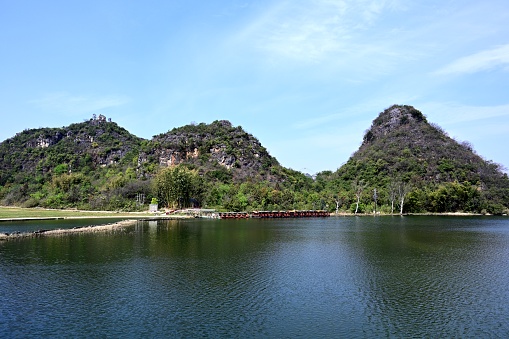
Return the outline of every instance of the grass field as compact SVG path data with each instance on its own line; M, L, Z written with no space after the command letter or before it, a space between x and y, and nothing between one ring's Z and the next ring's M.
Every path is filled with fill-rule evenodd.
M148 213L133 213L125 212L103 211L89 211L67 210L59 210L35 208L2 207L0 207L0 219L29 218L68 217L125 217L123 216L134 217L138 216L141 217L151 215Z

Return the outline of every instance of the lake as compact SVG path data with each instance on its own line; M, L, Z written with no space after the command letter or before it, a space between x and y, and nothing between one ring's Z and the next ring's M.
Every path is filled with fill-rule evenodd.
M509 337L509 217L469 217L409 216L405 217L356 217L262 220L189 220L141 221L121 232L98 234L85 234L22 239L0 242L0 337L74 337L216 337L327 338L406 337ZM0 232L14 226L0 223Z

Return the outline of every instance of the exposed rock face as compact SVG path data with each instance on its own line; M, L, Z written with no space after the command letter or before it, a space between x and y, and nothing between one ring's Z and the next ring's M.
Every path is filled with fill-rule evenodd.
M49 147L52 143L51 144L52 140L48 138L42 138L41 136L37 139L36 146L36 147L45 148Z
M160 151L159 158L159 165L164 166L168 166L177 165L183 163L192 159L196 159L199 155L198 149L196 148L191 152L183 152L175 151L171 149L164 149Z
M366 133L364 137L364 143L369 143L380 137L388 135L390 133L399 129L409 130L414 129L420 124L427 124L427 119L422 113L411 106L402 106L394 105L384 111L374 120L370 129Z
M38 135L38 137L34 139L28 140L26 143L26 147L33 148L46 148L55 144L59 142L65 136L59 131L57 131L53 134L46 135L42 134Z
M210 149L210 157L209 162L216 162L220 165L223 166L228 169L232 169L234 167L236 159L234 155L228 155L226 152L226 148L224 147L217 148L215 147Z
M133 135L113 122L108 122L104 116L83 122L60 128L46 128L26 130L1 143L0 152L1 159L0 170L3 174L2 181L8 181L9 177L21 169L25 172L30 173L36 172L40 174L51 172L55 164L66 163L72 168L76 170L84 166L94 167L99 166L103 167L117 163L133 150L137 150L142 139Z
M239 180L243 178L267 175L266 170L272 165L278 165L277 161L272 157L268 153L256 138L246 132L240 127L234 127L229 121L221 120L209 124L189 125L174 129L154 137L150 142L150 146L140 155L143 161L152 157L159 159L159 164L165 166L187 163L196 165L207 171L219 166L231 172L234 178Z

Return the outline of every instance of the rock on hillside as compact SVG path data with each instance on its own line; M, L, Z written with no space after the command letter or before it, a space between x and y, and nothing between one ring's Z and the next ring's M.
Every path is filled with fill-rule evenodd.
M142 150L140 157L141 163L155 161L162 166L166 166L184 163L195 166L203 173L207 173L211 176L230 176L235 181L239 181L249 177L253 178L266 179L271 177L270 170L271 166L279 166L277 160L271 156L255 137L243 130L240 126L235 127L228 121L215 121L210 124L201 123L197 125L189 125L173 129L165 133L155 136Z
M87 121L60 128L43 128L26 130L17 134L12 138L6 140L0 144L0 185L10 181L19 182L15 177L22 175L26 176L31 174L44 175L50 172L59 164L67 165L69 171L78 171L84 168L92 169L98 166L105 166L117 163L124 160L128 154L138 149L142 139L133 135L113 122L107 120L103 115L95 117Z

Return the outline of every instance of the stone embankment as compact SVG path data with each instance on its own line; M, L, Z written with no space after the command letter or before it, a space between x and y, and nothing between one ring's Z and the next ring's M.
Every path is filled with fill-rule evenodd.
M138 220L125 220L110 224L95 226L89 226L66 229L44 230L40 230L32 232L22 233L18 232L10 233L0 233L0 241L5 240L24 238L34 237L49 236L55 236L73 234L88 233L109 232L118 231L123 229L136 223Z

